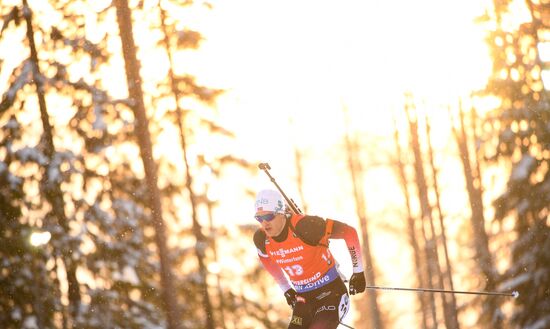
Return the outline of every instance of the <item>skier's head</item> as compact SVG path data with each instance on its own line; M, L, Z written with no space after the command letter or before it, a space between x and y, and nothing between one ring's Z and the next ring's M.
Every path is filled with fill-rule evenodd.
M269 189L265 189L258 192L256 197L255 206L255 212L257 213L263 211L284 214L284 202L281 194L277 191Z
M280 193L274 190L265 189L258 192L255 203L255 218L261 224L263 229L268 236L276 236L280 234L284 227L285 223L285 207L283 199Z

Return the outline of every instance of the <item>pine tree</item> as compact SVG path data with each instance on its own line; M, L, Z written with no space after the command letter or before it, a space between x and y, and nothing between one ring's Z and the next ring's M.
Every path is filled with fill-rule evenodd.
M52 257L51 252L48 248L35 247L30 244L30 238L35 228L21 213L26 210L24 198L24 189L25 177L19 175L13 168L20 165L18 158L22 155L12 152L13 146L20 141L22 127L13 115L2 127L0 135L0 153L5 155L0 165L0 235L2 239L0 246L0 257L2 261L2 271L0 271L0 322L5 329L35 326L39 328L53 327L53 315L56 310L60 310L62 306L59 300L59 288L48 272L46 262Z
M248 171L253 166L245 160L234 155L233 133L224 127L217 119L217 114L213 107L222 90L201 85L196 77L181 69L186 65L178 65L175 59L180 54L198 49L202 38L200 33L182 25L177 13L194 4L175 1L163 1L152 12L158 16L151 24L151 29L160 31L159 46L164 50L168 65L167 78L156 82L156 89L162 92L152 98L151 106L160 110L159 122L152 128L159 131L166 127L174 127L177 132L174 137L181 155L181 162L166 165L183 173L181 186L175 183L181 197L186 200L191 228L183 238L193 238L195 242L193 250L196 266L189 266L189 259L182 258L182 267L187 269L180 283L184 300L195 301L185 306L185 314L193 317L196 322L192 327L199 326L212 329L217 325L224 325L225 298L221 278L217 274L218 309L214 306L212 290L209 283L212 276L208 270L209 264L216 263L219 245L214 235L220 232L214 225L212 215L217 203L211 201L207 193L211 181L223 182L225 168L234 167ZM198 153L190 152L199 149Z
M510 1L493 0L494 10L485 17L486 22L491 23L487 38L493 61L493 72L486 88L478 95L496 97L499 101L498 106L488 114L484 125L485 129L483 155L490 162L508 163L511 168L506 188L498 199L494 201L495 219L502 221L512 217L515 223L513 241L510 245L512 255L509 269L502 275L500 287L505 290L516 290L520 292L512 320L518 327L548 327L550 323L550 305L547 301L550 296L550 259L547 252L550 247L550 226L548 222L550 195L549 147L550 143L550 109L549 94L542 81L542 72L545 66L539 55L539 45L547 40L549 6L546 2L526 0L525 4L531 18L519 25L513 25L505 19L511 11Z
M50 20L47 28L35 22L43 41L36 45L40 65L47 60L49 70L39 76L44 94L44 103L56 98L66 100L54 109L67 115L62 124L51 117L52 139L56 141L57 151L47 176L61 186L69 230L60 230L42 197L35 192L41 178L40 169L49 164L41 145L34 145L36 127L19 123L33 114L28 95L32 95L30 61L24 59L12 74L9 90L2 96L2 118L11 116L6 126L6 158L3 163L22 179L22 194L10 201L21 205L20 225L51 232L52 239L37 252L33 249L35 273L44 273L45 277L35 280L37 284L51 285L47 292L30 283L42 297L20 294L20 298L27 298L29 304L44 301L42 307L35 307L29 321L35 321L38 327L136 328L160 326L165 321L157 306L161 304L158 297L159 284L155 278L158 267L157 259L151 256L151 237L146 234L150 215L145 211L148 201L142 184L130 167L132 160L122 156L125 143L131 139L132 125L124 119L124 109L130 102L126 100L115 100L102 90L97 71L108 59L102 44L95 44L87 40L83 24L84 13L78 11L79 6L68 6L62 1L53 1L50 10L62 12L66 21ZM77 282L82 298L76 314L69 315L62 302L64 292L60 291L64 277L57 274L64 268L60 250L66 250L80 273L85 273L86 280ZM80 62L89 62L88 70L82 75ZM69 60L55 54L70 54ZM29 231L21 229L27 240ZM3 33L12 33L12 29L4 29ZM13 315L21 317L16 310ZM9 268L18 269L15 264ZM23 12L14 8L13 12Z

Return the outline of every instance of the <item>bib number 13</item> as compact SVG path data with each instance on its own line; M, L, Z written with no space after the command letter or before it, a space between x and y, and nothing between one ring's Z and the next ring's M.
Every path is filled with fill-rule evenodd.
M287 274L291 277L292 277L303 274L303 270L302 266L298 265L294 265L290 266L286 266L284 269Z

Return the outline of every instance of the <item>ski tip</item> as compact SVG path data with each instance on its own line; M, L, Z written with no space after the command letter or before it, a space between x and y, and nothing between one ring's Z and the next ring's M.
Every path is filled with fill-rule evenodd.
M512 295L514 298L518 298L519 296L519 292L518 291L514 291L513 290Z

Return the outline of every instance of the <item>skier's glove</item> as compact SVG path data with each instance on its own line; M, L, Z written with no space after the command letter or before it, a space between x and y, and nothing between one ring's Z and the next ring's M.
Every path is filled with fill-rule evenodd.
M284 293L284 295L288 304L289 305L293 308L295 307L297 300L297 294L295 290L291 288Z
M353 273L353 274L350 279L349 284L349 291L351 295L355 295L355 294L364 292L366 287L366 284L364 272L359 272L361 273Z

